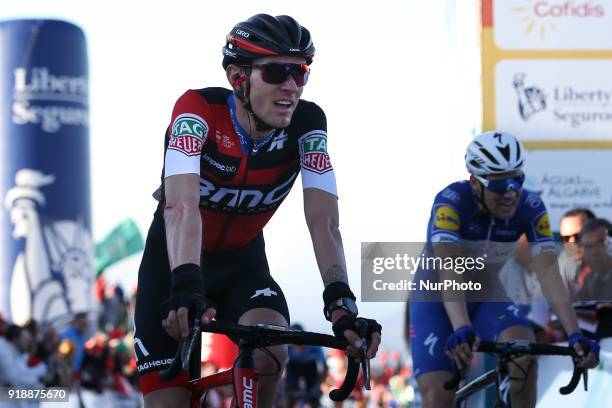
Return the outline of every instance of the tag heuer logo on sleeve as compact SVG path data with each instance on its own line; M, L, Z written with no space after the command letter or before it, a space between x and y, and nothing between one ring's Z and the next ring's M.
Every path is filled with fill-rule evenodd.
M201 153L203 143L208 131L208 126L202 118L194 114L188 113L177 116L172 126L172 133L168 148L178 151L188 156L196 155Z
M327 136L325 132L321 131L314 131L303 135L300 139L300 148L302 160L302 167L311 171L321 174L332 170L332 168L327 150Z

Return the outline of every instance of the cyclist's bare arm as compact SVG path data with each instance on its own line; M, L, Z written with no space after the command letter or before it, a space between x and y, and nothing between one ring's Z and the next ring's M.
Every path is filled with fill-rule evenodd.
M325 286L333 282L343 282L348 284L348 279L342 241L339 229L339 214L338 210L337 197L332 194L316 188L306 188L303 193L304 195L304 209L306 221L309 229L318 266Z
M456 292L442 291L443 303L447 314L454 330L467 325L471 326L471 322L467 308L464 293L460 292ZM433 243L433 252L436 258L444 259L451 258L456 258L461 256L461 249L457 244L448 242ZM471 361L472 355L472 351L467 344L463 344L452 350L446 353L453 360L459 368ZM461 281L462 277L452 269L444 269L438 270L440 281L448 280ZM473 346L478 347L479 340L477 338Z
M452 293L452 297L449 291L443 291L442 295L444 302L444 306L454 330L466 325L472 325L468 313L465 298L462 293ZM433 243L433 252L436 258L444 259L449 258L456 258L461 256L461 251L458 245L453 243L439 242L441 243ZM443 281L447 279L457 281L461 277L452 269L444 269L438 270L439 276L439 280Z
M541 284L542 290L545 297L553 310L558 317L564 329L568 335L579 332L577 317L572 305L569 291L560 274L555 252L544 252L534 256L534 262L536 273ZM583 357L581 365L588 368L594 368L597 364L597 357L592 353Z
M171 271L182 264L193 264L200 265L202 237L202 223L199 208L199 175L190 173L170 176L164 180L165 186L166 206L164 212L167 246ZM180 333L186 334L189 326L187 308L181 307L177 311L171 310L162 322L165 329L171 336L178 338ZM214 317L215 312L212 308L206 311L206 322Z
M572 306L568 289L561 277L555 252L544 252L537 255L533 258L535 270L541 285L544 296L551 306L553 310L557 315L561 323L568 334L578 331L578 325L576 316Z
M334 282L342 282L348 284L348 278L344 253L341 236L339 229L339 214L336 196L323 190L307 187L304 191L304 209L306 221L310 232L316 258L323 282L325 287ZM376 332L370 342L367 353L369 357L373 357L376 353L381 340L380 335ZM347 330L344 335L350 344L354 345L361 340L356 332ZM335 310L330 317L333 324L343 315L348 313L343 310ZM357 355L357 347L347 350L352 354Z
M534 264L537 276L541 284L542 290L545 297L553 310L558 317L564 329L568 335L579 332L579 328L576 315L572 305L569 291L562 278L560 273L556 255L554 252L542 252L534 257ZM596 356L591 352L587 355L582 357L581 366L588 368L593 368L598 364Z
M202 236L202 224L199 209L199 177L196 173L172 175L164 180L165 188L166 206L164 212L164 217L170 266L171 270L182 264L189 263L200 265L200 260Z

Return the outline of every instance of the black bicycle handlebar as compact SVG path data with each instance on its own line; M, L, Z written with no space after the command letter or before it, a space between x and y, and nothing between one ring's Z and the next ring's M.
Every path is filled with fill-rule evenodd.
M349 345L346 340L329 335L317 333L293 330L281 326L267 325L259 325L249 326L232 323L214 321L202 326L198 318L188 337L180 340L174 359L170 366L160 372L160 380L169 381L177 377L182 370L188 370L189 361L196 341L195 334L202 331L236 337L245 341L246 346L253 349L263 347L286 344L319 346L343 350ZM349 356L347 371L343 384L337 389L331 390L329 396L334 401L341 401L347 398L355 386L359 371L359 362ZM369 361L366 357L364 372L366 381L369 385Z
M500 343L481 341L476 351L497 354L505 357L509 357L521 355L562 355L576 357L576 352L568 346L558 346L554 345L533 343L521 340L512 342ZM577 366L573 358L572 359L574 366L572 377L568 385L560 388L559 392L563 395L567 395L574 391L579 383L581 375L584 377L584 385L586 391L588 379L586 369ZM447 390L453 390L457 388L461 380L464 376L464 370L455 370L452 379L444 383L443 387Z

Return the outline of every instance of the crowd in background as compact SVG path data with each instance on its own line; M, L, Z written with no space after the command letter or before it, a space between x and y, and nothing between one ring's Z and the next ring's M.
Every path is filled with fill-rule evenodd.
M559 233L562 249L558 257L559 271L567 287L570 298L575 304L581 304L576 307L581 329L589 336L600 339L612 336L612 248L610 240L612 226L608 220L596 217L594 213L587 209L578 208L567 212L562 216L559 227ZM504 267L500 274L505 287L515 302L524 309L534 328L537 340L541 342L558 342L566 339L564 332L544 299L534 266L529 246L525 239L520 239L515 249L515 256Z
M136 362L134 357L132 323L135 295L135 291L128 297L120 286L106 285L103 277L98 280L96 293L100 306L98 316L76 314L67 327L59 329L51 325L30 321L20 327L0 318L0 385L25 385L31 387L70 387L80 399L84 391L97 394L111 394L115 400L138 406L141 402L137 384ZM410 362L402 357L399 351L382 350L372 362L371 391L363 391L363 377L358 383L349 400L343 404L334 404L327 397L330 389L338 386L346 369L345 356L341 353L292 347L285 377L285 388L279 395L278 405L286 407L305 406L409 407L418 405L418 392L415 391ZM599 339L612 336L612 305L609 301L612 293L612 252L610 246L611 227L609 222L584 209L576 209L566 213L561 220L559 228L563 248L559 256L559 269L573 299L585 302L580 315L582 325L586 332ZM508 276L521 276L520 280L510 279L517 288L517 301L523 305L532 322L539 342L552 342L565 340L564 335L546 303L542 299L526 242L520 240L513 259L507 263ZM222 407L228 404L231 390L220 390L208 395L205 406ZM217 367L204 364L204 374L216 371ZM516 275L518 268L522 273Z
M369 391L364 389L365 384L362 371L349 397L344 402L334 403L328 396L331 390L340 387L346 374L347 360L343 351L335 350L325 350L320 347L308 346L289 346L289 358L283 376L282 386L277 398L276 406L284 408L304 407L315 408L322 407L347 408L386 407L413 407L418 398L415 391L416 382L414 380L409 362L397 351L381 350L371 362L371 379ZM233 388L229 386L210 391L201 405L211 408L223 408L230 407ZM203 369L203 375L211 374L225 368L208 362Z
M99 316L89 316L84 313L77 313L67 327L59 329L49 324L40 324L32 320L21 326L5 321L0 315L0 385L17 387L22 386L30 389L44 387L68 387L76 398L82 399L78 405L87 406L83 394L88 393L108 396L104 401L124 402L124 406L138 406L140 398L137 388L136 365L133 350L133 338L131 318L135 296L127 300L121 287L117 286L106 287L103 279L99 279L96 293L100 306Z

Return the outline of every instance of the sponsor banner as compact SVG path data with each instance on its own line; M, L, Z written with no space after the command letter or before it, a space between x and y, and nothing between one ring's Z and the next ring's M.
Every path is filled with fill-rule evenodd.
M532 185L532 189L539 193L547 208L550 219L550 225L553 231L559 231L559 222L564 212L575 208L587 208L592 210L597 216L612 220L612 184L610 180L610 163L612 163L612 150L587 150L545 151L530 151L526 161L525 172Z
M90 312L94 311L93 296L94 273L90 201L88 73L85 37L81 29L69 23L53 20L13 20L0 23L0 122L2 173L0 179L2 202L0 261L0 310L5 317L21 325L31 317L40 322L64 323L76 312Z
M494 43L501 49L508 50L607 50L612 49L612 2L605 0L586 1L574 0L493 0Z
M500 61L495 67L495 124L498 129L503 129L530 141L539 140L551 141L576 140L610 140L612 133L612 78L609 74L612 70L612 59L604 60L550 59L513 59Z
M527 148L564 150L603 148L612 149L612 139L604 135L610 135L610 112L605 100L610 82L608 73L612 59L612 3L608 0L595 1L533 0L482 0L483 130L502 129L512 131L524 140Z

